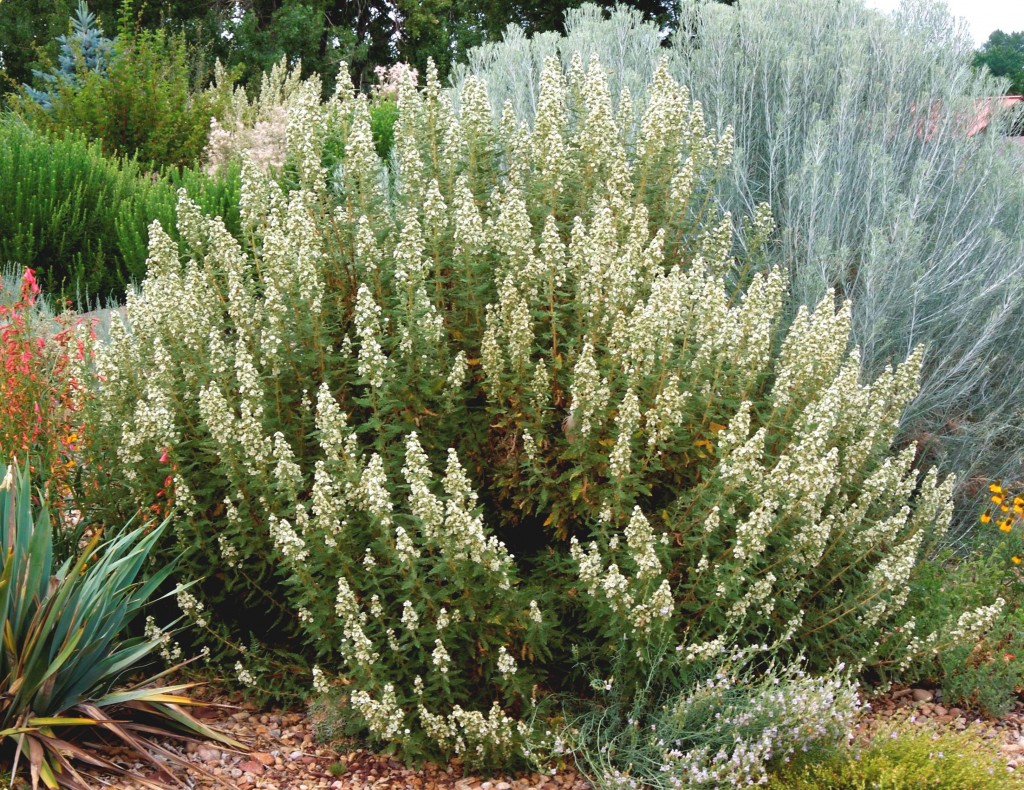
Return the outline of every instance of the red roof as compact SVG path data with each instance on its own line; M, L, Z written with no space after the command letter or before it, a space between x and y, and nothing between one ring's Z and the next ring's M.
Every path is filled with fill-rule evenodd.
M976 114L967 131L967 136L971 137L981 132L987 127L996 108L1008 109L1019 103L1024 102L1024 96L1018 95L991 97L980 99L976 102Z

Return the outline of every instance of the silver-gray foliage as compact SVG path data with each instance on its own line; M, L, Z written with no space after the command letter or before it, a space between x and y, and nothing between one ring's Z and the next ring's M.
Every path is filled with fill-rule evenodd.
M927 349L921 393L904 418L903 440L917 440L930 459L959 474L961 495L969 499L989 478L1018 479L1024 466L1024 200L1024 165L993 130L968 136L983 97L1000 94L1004 85L970 68L971 42L942 4L911 0L891 17L867 9L860 0L747 0L733 8L708 0L683 0L681 29L670 48L660 48L661 32L623 8L603 20L597 8L584 6L567 19L567 36L559 41L548 35L531 41L510 31L508 42L470 53L469 64L456 78L475 72L487 76L494 105L509 101L522 117L532 118L539 63L555 50L564 64L598 51L639 109L644 99L633 86L645 85L660 57L668 57L672 72L702 104L710 127L735 130L734 176L718 197L739 216L748 215L760 200L770 203L780 229L777 259L788 266L796 303L815 304L829 287L854 300L854 340L861 348L866 370L873 375L923 342ZM969 506L963 510L966 524L975 519Z

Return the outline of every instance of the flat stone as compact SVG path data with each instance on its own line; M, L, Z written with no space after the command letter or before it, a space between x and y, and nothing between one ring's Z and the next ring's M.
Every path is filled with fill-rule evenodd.
M912 697L915 702L931 702L934 698L934 694L932 691L925 689L912 689L911 693Z
M256 760L249 760L239 764L238 768L243 772L255 775L262 775L265 770L265 766Z

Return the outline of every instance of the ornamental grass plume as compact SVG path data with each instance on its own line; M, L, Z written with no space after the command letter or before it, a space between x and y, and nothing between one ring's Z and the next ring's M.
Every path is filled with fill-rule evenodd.
M637 659L622 671L643 676L650 643L672 641L672 663L696 660L732 645L778 643L781 653L806 651L811 670L909 650L912 614L904 611L916 560L949 524L951 480L914 468L914 449L890 452L903 410L916 394L922 351L867 381L850 346L851 306L829 293L783 330L788 277L755 257L774 229L763 206L749 218L745 266L737 266L732 217L719 210L714 186L730 167L733 135L708 133L701 108L661 65L639 122L615 108L606 73L597 58L545 65L535 127L492 112L485 83L470 77L454 103L430 69L423 89L401 76L392 157L386 164L375 153L366 98L341 92L322 104L315 89L297 89L288 125L286 159L276 178L249 161L243 167L241 243L182 194L177 213L181 246L154 223L147 279L96 354L97 378L89 416L101 462L91 469L89 514L103 521L147 504L163 489L181 513L165 551L182 552L214 655L274 695L293 691L298 666L335 700L345 727L409 759L457 754L469 763L504 764L523 757L538 697L547 688L574 689L576 660L606 670L623 645ZM946 634L939 625L916 646L928 650Z

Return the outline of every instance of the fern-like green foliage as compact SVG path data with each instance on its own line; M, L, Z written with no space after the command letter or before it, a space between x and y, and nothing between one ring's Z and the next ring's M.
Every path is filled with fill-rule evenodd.
M83 485L92 517L109 520L172 498L182 513L166 551L180 551L203 607L188 605L218 658L235 665L242 682L283 694L305 663L318 691L340 695L351 729L411 759L453 754L482 764L514 760L528 743L534 686L578 691L572 665L584 660L606 677L619 650L635 658L614 671L623 684L645 675L651 644L672 644L665 670L742 646L769 644L785 655L806 652L811 669L911 655L985 630L1003 602L954 613L920 635L906 606L917 561L948 524L950 482L916 467L913 449L891 452L901 413L915 393L921 352L869 381L849 345L851 308L829 295L784 326L788 281L778 266L750 276L773 229L767 207L747 218L747 258L737 265L732 218L716 206L716 182L729 172L732 136L707 131L700 110L663 66L655 72L640 121L628 106L613 107L606 71L596 60L546 63L533 129L492 111L483 81L468 79L454 106L432 72L423 91L407 76L400 80L392 155L386 164L377 156L368 99L342 92L323 104L316 79L293 86L280 169L243 163L240 239L184 195L177 206L177 240L154 225L146 280L95 355L98 377L86 406L98 462Z
M486 79L496 112L507 104L518 118L531 123L538 111L541 63L555 55L567 70L574 56L598 54L611 69L613 102L627 89L629 105L639 114L648 102L646 84L664 56L674 77L687 86L711 128L735 133L736 157L716 197L740 219L761 202L769 202L779 230L768 261L787 268L797 302L812 306L831 288L852 301L853 336L867 370L878 374L920 343L926 347L921 389L901 423L900 443L916 442L927 461L958 475L959 522L965 529L978 523L973 500L991 479L1018 479L1024 466L1024 428L1018 410L1024 396L1024 362L1019 354L1024 323L1024 185L1019 158L998 136L1008 119L995 117L988 134L967 136L982 98L1002 93L1002 85L971 68L971 44L944 8L930 2L907 3L891 19L856 0L822 3L811 0L745 0L735 5L689 0L681 5L681 28L666 51L657 27L621 7L606 18L591 4L566 15L566 36L540 35L529 39L512 29L503 43L486 45L469 53L467 65L452 70L456 87L471 73ZM745 234L736 222L738 252L742 254Z

